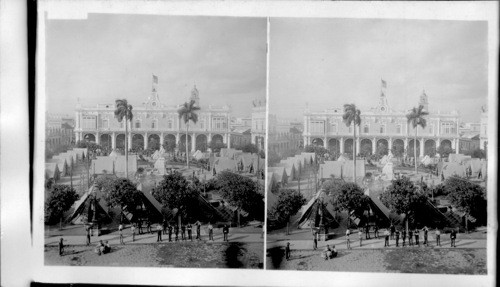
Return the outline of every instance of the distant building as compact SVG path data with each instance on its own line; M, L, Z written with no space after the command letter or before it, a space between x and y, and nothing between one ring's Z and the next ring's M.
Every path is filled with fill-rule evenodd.
M292 150L297 149L303 146L302 132L297 127L296 123L291 122L283 120L278 120L276 116L270 114L269 119L268 150L276 153L281 156L287 152Z
M169 106L162 104L156 86L158 81L154 79L152 92L143 106L133 106L133 121L128 123L128 146L132 147L133 143L143 149L147 149L150 141L154 139L162 145L168 141L176 142L177 147L184 146L186 138L186 127L184 122L179 119L178 110L183 103L180 99L178 104ZM76 140L85 140L93 141L104 147L113 149L118 148L124 148L125 140L125 130L124 121L120 122L114 117L115 103L99 104L94 107L84 107L78 104L75 114L76 119L75 134ZM209 141L222 143L231 146L230 125L231 110L229 106L201 105L199 93L195 86L191 92L190 100L194 100L201 109L198 112L198 120L196 124L189 122L188 144L192 151L197 150L206 151Z
M459 142L460 146L459 147L459 153L464 153L472 151L480 148L480 136L478 132L467 132L462 134L461 134Z
M256 145L260 150L264 150L264 147L266 135L266 103L261 101L253 103L254 107L252 108L251 125L251 143Z
M483 108L482 106L482 111L480 121L480 148L486 151L487 150L488 140L488 136L487 132L488 128L488 110L486 106L484 106Z
M69 145L74 143L74 119L67 115L47 113L46 116L45 134L46 138L46 148L50 149L54 149L60 146Z
M379 99L378 105L366 111L361 111L361 127L356 127L357 133L356 150L360 152L364 151L373 154L381 147L388 151L397 146L413 155L415 130L407 121L406 115L410 111L398 111L391 109L386 97L384 88L382 90ZM352 153L353 143L353 125L347 127L342 118L343 112L343 107L334 107L321 112L312 112L307 109L304 114L304 131L303 136L305 144L313 144L320 145L339 153ZM449 113L433 112L429 110L428 96L423 91L418 104L423 106L430 114L426 116L427 124L425 130L418 126L417 147L417 154L422 157L427 154L433 154L440 145L450 147L459 153L459 114L455 111Z

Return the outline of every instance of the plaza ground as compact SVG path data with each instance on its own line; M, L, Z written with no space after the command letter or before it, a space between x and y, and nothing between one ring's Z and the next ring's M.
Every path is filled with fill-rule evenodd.
M459 233L456 242L456 247L452 248L450 242L449 234L441 234L441 246L436 246L434 232L429 232L429 246L423 246L423 233L420 234L420 246L409 246L406 240L406 247L402 247L402 240L399 241L399 247L395 247L395 240L389 240L389 247L384 247L384 240L383 236L376 239L371 235L372 239L366 240L363 232L361 247L357 232L351 235L351 249L347 250L346 237L339 234L325 241L318 241L318 250L313 250L313 238L309 230L293 230L289 236L282 232L274 232L267 237L267 248L266 269L293 270L338 271L373 272L433 273L440 274L486 274L486 228L478 228L478 230L469 234ZM320 256L326 245L335 246L339 254L336 258L326 261ZM293 254L288 262L284 257L284 247L289 243ZM383 234L384 228L378 233Z
M109 266L182 267L199 268L263 268L264 249L262 228L251 226L239 228L230 228L229 242L224 242L221 228L214 228L214 241L208 241L208 235L204 229L200 230L202 240L195 240L196 235L193 231L193 241L188 240L173 242L168 242L168 235L162 235L162 242L157 242L157 232L136 235L134 242L128 225L124 230L124 244L120 244L118 231L99 236L95 232L91 239L91 244L87 246L84 226L70 225L61 230L57 228L46 229L45 246L45 265ZM99 255L93 251L100 240L109 242L112 247L112 253ZM61 237L64 241L65 249L63 256L59 256L58 249L58 242Z

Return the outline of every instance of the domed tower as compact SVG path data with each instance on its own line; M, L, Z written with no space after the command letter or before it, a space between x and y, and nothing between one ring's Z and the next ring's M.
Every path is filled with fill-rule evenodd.
M422 105L424 107L423 110L424 111L428 112L428 98L425 92L425 90L423 90L421 97L420 95L419 105Z
M195 106L200 107L199 91L197 89L195 84L191 92L191 95L190 100L194 100L195 102Z

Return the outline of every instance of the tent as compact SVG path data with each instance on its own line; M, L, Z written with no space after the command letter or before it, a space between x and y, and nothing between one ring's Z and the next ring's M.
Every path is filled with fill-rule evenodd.
M253 161L252 166L252 171L253 173L257 173L260 170L264 170L265 166L265 159L262 159L258 157Z
M288 176L286 172L284 167L268 167L268 173L271 172L275 174L275 178L277 183L281 184L283 186L287 184L288 182Z
M248 172L249 172L251 168L253 165L254 161L257 161L257 157L259 157L255 154L247 153L243 153L237 156L237 160L239 163L240 161L243 166L243 171Z
M330 200L327 199L328 196L325 194L324 190L319 190L311 199L308 203L304 205L298 213L300 215L296 222L298 223L298 228L307 228L318 227L321 221L327 227L335 228L339 226L339 222L335 218L335 213L334 208Z
M83 224L94 221L92 220L96 218L110 217L106 211L108 209L107 204L102 195L100 191L93 184L86 193L81 196L79 200L76 201L70 209L70 215L67 219L66 222L70 221L74 224ZM97 201L91 201L96 197Z
M214 168L216 171L218 173L225 170L234 171L232 172L237 171L237 165L236 160L231 159L223 157L220 157L219 159L218 157L214 164Z
M314 163L316 158L316 154L314 152L310 153L306 152L303 152L299 155L304 158L307 165L310 165Z
M349 161L349 158L343 155L340 155L337 160L338 161L345 161L343 162L348 161Z
M80 155L79 158L82 159L86 158L87 156L88 151L87 148L73 148L73 152L74 151Z
M115 157L115 158L120 155L122 155L115 150L113 150L109 155L109 157Z
M115 167L114 169L115 173L125 173L125 166L126 160L125 156L117 156L115 162ZM137 155L129 155L128 158L128 172L136 172L137 170Z
M281 160L280 163L283 163L288 165L289 166L293 165L295 169L295 171L297 175L297 180L298 178L298 177L302 172L302 167L303 165L300 160L295 159L297 158L291 157L293 158L288 158L284 160Z
M61 176L67 176L70 174L70 170L67 164L65 159L58 158L56 159L52 158L54 159L50 159L46 160L46 163L56 163L59 170Z
M271 190L278 184L275 177L275 173L271 172L267 172L267 178L266 176L267 184L267 190L269 191Z
M353 176L353 160L349 160L344 162L342 170L342 174L344 178L352 178ZM362 160L358 159L356 161L356 176L359 177L364 177L366 173L365 165L365 161L361 159Z
M455 162L447 162L443 167L441 173L444 177L446 179L449 177L454 176L465 177L466 175L466 171L465 166L459 163Z
M61 154L53 156L52 159L63 160L65 161L68 167L74 166L75 162L72 156L66 153L61 153Z
M383 226L390 226L391 221L394 225L402 224L404 217L390 211L380 200L376 194L369 191L371 190L366 188L365 193L370 199L369 203L371 214L378 219L377 223Z
M325 161L324 164L320 164L319 173L320 179L330 179L332 176L336 178L342 178L342 170L344 163L345 162L339 161Z
M236 149L228 148L221 148L220 152L220 156L223 157L229 158L230 159L234 159L234 156L237 151Z
M284 167L290 181L298 180L298 175L295 168L294 164L290 162L281 162L275 165L279 167Z
M92 173L95 174L111 174L115 173L115 162L113 157L97 157L96 159L92 160L91 167Z
M45 178L48 179L53 178L55 183L57 181L60 179L60 172L57 163L45 163Z

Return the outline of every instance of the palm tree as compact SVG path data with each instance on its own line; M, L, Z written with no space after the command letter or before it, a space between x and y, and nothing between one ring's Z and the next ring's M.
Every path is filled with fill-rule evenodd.
M353 173L353 177L355 183L356 181L356 125L360 126L361 121L360 114L360 110L356 108L355 104L345 104L344 107L343 122L349 127L352 123L353 125L353 169L354 167Z
M115 110L114 112L115 116L120 123L124 118L125 120L125 147L126 165L125 169L126 173L126 178L128 178L128 126L127 122L129 121L131 122L133 118L133 114L132 112L133 106L129 105L126 99L118 99L115 101L116 105Z
M416 143L417 139L417 130L419 125L423 128L427 127L426 126L426 120L424 116L428 115L428 112L424 111L423 112L424 106L420 104L418 108L413 107L409 114L406 115L408 123L412 125L415 130L414 148L415 170L415 171L418 175L417 164L417 147Z
M197 106L195 106L196 102L192 99L189 103L185 102L183 106L178 110L179 118L180 119L182 118L186 126L186 160L188 170L189 168L188 144L188 139L189 121L191 121L196 124L198 120L198 115L196 111L201 109Z

